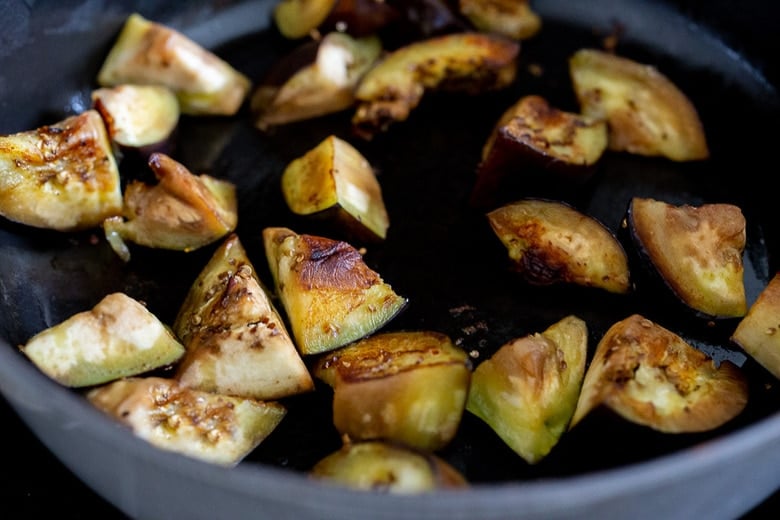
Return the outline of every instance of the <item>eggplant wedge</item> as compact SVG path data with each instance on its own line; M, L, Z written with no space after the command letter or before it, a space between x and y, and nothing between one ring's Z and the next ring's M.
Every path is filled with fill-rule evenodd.
M170 141L178 125L180 114L178 101L174 93L167 87L156 85L132 85L127 84L114 87L97 88L91 95L93 106L102 116L111 140L123 151L135 151L146 157L157 151L167 151L171 146Z
M346 235L370 242L385 240L389 223L389 219L385 206L380 185L373 169L365 157L353 145L331 134L317 146L292 162L284 169L281 181L283 194L289 209L299 215L316 215L334 222L336 228L342 228Z
M249 103L255 118L254 123L257 128L265 131L272 127L322 116L345 110L355 105L354 92L359 81L379 57L382 51L382 42L375 36L355 38L345 34L333 32L316 41L306 42L272 66L263 82L255 90Z
M333 388L333 421L338 431L351 440L387 440L427 451L435 451L447 445L456 434L465 407L471 375L471 362L465 351L455 346L447 335L426 331L386 332L373 335L320 357L313 369L314 375Z
M86 395L89 402L130 429L138 437L159 448L222 466L233 467L270 435L287 414L286 407L276 402L263 402L247 398L233 397L183 387L175 380L156 377L123 379L90 390Z
M609 149L647 156L662 156L675 161L703 160L709 157L709 151L703 127L696 109L688 97L673 83L655 67L639 63L627 58L595 49L581 49L570 57L569 68L574 90L583 114L594 118L607 119L609 127Z
M501 190L508 175L525 175L529 182L539 181L566 182L581 184L590 179L595 171L595 166L607 148L608 135L606 121L561 110L552 106L541 96L529 95L524 97L504 112L492 131L483 148L481 161L477 169L477 179L472 195L472 203L477 207L495 198L496 192ZM539 168L544 178L535 178L529 174L529 166Z
M276 27L283 36L290 39L299 39L310 35L323 24L339 0L278 0L273 11L273 19Z
M191 251L212 243L235 230L237 223L237 202L235 185L228 181L214 178L205 174L197 176L193 174L183 165L164 154L154 152L149 159L149 165L159 181L156 185L149 185L137 180L130 183L125 190L123 216L117 216L106 219L103 224L106 238L116 253L125 261L130 261L130 252L126 240L146 247L185 251Z
M586 322L574 316L567 316L540 334L534 334L508 342L490 358L477 366L472 376L466 409L487 423L505 443L530 464L538 463L552 450L567 429L576 407L585 370L588 334Z
M122 213L122 194L118 166L104 122L96 110L87 110L81 114L32 130L0 136L0 215L10 220L34 227L66 231L75 231L100 226L106 218Z
M542 28L542 18L531 8L529 0L458 0L458 9L479 31L498 34L514 39L521 40L528 39L536 35Z
M317 354L342 347L377 331L394 318L407 305L407 299L399 295L373 270L366 265L359 251L346 242L308 234L298 234L288 228L270 227L262 230L267 260L277 294L282 304L299 351L304 355Z
M125 377L134 376L156 369L169 367L184 355L184 347L167 327L142 304L124 293L113 293L106 296L90 310L78 313L62 322L40 332L19 348L41 371L64 386L73 387L85 387L104 383Z
M602 289L612 293L625 294L631 291L630 276L627 254L615 235L598 220L582 213L563 202L538 199L524 199L501 207L488 213L488 220L494 232L506 248L513 267L527 283L534 285L549 285L557 283L569 283Z
M447 90L468 93L474 95L507 87L516 79L519 44L507 38L475 32L464 32L429 38L406 45L388 54L365 74L359 84L355 94L358 105L352 120L353 128L359 136L368 139L388 129L392 123L406 120L414 108L418 106L427 90Z
M274 8L273 15L274 23L280 34L289 39L299 39L309 36L315 36L319 33L336 31L358 37L371 35L397 20L401 13L389 2L382 0L279 0Z
M627 229L641 261L653 275L650 280L660 278L663 286L669 289L676 299L696 314L707 319L743 317L747 311L744 277L743 253L746 245L746 221L739 207L731 204L706 204L699 206L683 205L679 206L649 198L634 197L631 201L627 213Z
M190 115L234 115L241 107L251 87L250 79L222 59L175 29L146 19L138 13L133 13L127 19L118 37L109 51L97 75L97 82L102 88L126 84L150 84L166 86L176 93L182 113Z
M780 379L780 274L775 274L750 307L746 315L738 324L731 337L732 341L739 346L754 359L778 379Z
M345 486L353 489L398 494L413 494L429 492L441 489L461 489L469 486L465 477L456 469L442 458L431 453L415 450L402 445L378 441L366 441L355 443L346 443L341 449L326 456L320 460L312 467L310 474L313 478Z
M634 314L610 327L598 344L592 360L585 375L579 400L569 428L575 427L592 409L604 405L625 419L667 433L684 433L708 431L723 425L741 413L747 403L748 395L747 381L739 368L726 359L717 366L713 360L671 331L638 314Z
M188 350L178 365L176 377L183 386L215 393L266 400L272 400L313 390L313 381L266 289L262 284L237 235L231 234L214 253L191 287L175 319L173 330Z

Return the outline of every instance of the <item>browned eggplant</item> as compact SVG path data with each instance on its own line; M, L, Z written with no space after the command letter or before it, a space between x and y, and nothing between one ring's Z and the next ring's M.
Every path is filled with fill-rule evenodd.
M125 84L114 87L105 87L94 90L91 95L94 108L100 113L105 123L109 136L122 152L134 151L147 158L151 153L158 152L169 153L172 148L171 139L178 125L180 113L178 101L174 93L168 87L157 85L138 85Z
M495 200L497 192L503 189L505 177L511 175L527 177L528 184L537 181L567 182L580 184L590 179L595 171L595 166L606 149L608 137L606 122L602 119L596 119L570 112L563 111L550 105L543 97L536 95L526 95L503 113L494 127L483 148L481 161L477 169L477 178L471 197L471 203L475 206L484 206ZM533 175L534 167L541 168L544 179Z
M313 390L313 381L272 301L271 295L262 284L237 235L232 234L218 248L192 285L177 315L173 329L188 350L178 365L176 377L183 386L223 394L266 400L272 400Z
M391 24L401 15L390 3L383 0L279 0L274 9L273 16L276 27L283 36L290 39L300 39L321 32L336 31L358 37L371 35Z
M315 215L334 222L334 226L349 236L362 241L373 242L384 240L390 223L382 195L381 187L371 166L366 159L352 144L331 134L317 146L291 162L284 170L281 181L283 194L289 208L295 213L301 215Z
M577 404L586 364L588 332L586 322L575 316L567 316L543 332L512 340L504 345L490 358L477 366L472 377L466 409L486 422L508 446L530 464L535 464L547 456L567 429Z
M541 30L542 24L541 17L531 8L529 0L458 0L459 10L478 30L493 33L520 40L528 39L534 36Z
M358 106L352 120L354 132L365 139L370 139L379 133L387 130L392 123L406 120L414 108L418 106L426 90L451 90L473 94L504 88L514 81L517 73L517 58L520 49L517 42L502 37L472 32L445 35L415 42L391 52L364 75L355 94Z
M247 398L227 396L183 387L175 380L156 377L140 378L136 377L123 379L92 389L86 395L92 404L131 429L134 434L157 447L223 466L233 467L262 442L278 425L286 415L286 407L276 402L262 402Z
M185 251L191 251L216 241L234 230L237 224L237 204L235 187L232 183L206 175L195 176L183 165L164 154L154 152L149 159L149 164L159 181L156 185L148 185L140 181L132 181L125 189L123 215L106 219L103 224L106 238L116 253L125 261L130 261L130 252L125 240L148 247Z
M631 291L628 259L624 249L614 234L600 222L594 218L584 214L564 202L536 199L524 199L493 210L486 215L495 233L507 249L514 268L526 282L535 285L550 285L556 283L570 283L602 289L614 293L625 294Z
M449 337L441 333L426 331L378 333L320 357L313 369L315 375L333 388L333 420L338 431L352 440L388 440L429 451L440 449L449 443L457 432L466 403L471 373L471 362L465 351L455 346Z
M731 340L738 345L754 359L776 377L780 380L780 274L776 273L751 306L746 315L739 323L732 335Z
M402 445L378 441L367 441L355 443L346 443L341 449L328 455L316 463L310 471L312 477L360 490L367 490L385 493L412 494L428 492L439 489L462 488L469 486L466 479L458 470L443 459L431 453L415 450Z
M61 384L71 387L85 387L104 383L125 377L135 376L156 369L170 366L184 355L184 347L167 327L142 304L124 293L113 293L106 296L90 310L78 313L62 322L40 332L19 348L43 372Z
M603 405L630 421L667 433L701 432L717 428L739 415L745 407L748 397L748 386L744 375L739 368L728 360L721 361L719 365L671 331L638 314L634 314L610 327L600 341L585 375L579 400L570 427L574 427L594 408Z
M625 57L594 49L581 49L572 55L569 61L570 75L583 114L591 117L607 119L609 127L609 149L648 156L663 156L675 161L701 160L709 157L709 151L703 127L695 107L685 94L655 67L639 63Z
M288 228L270 227L263 230L265 252L277 294L286 312L292 333L299 351L305 355L316 354L339 348L375 332L395 317L407 305L407 299L399 295L373 270L367 266L358 250L347 242L314 235L298 234Z
M747 311L744 277L743 253L746 245L746 221L740 208L731 204L675 205L650 198L633 197L628 207L626 225L641 266L654 276L646 277L651 283L661 279L656 285L668 288L677 300L703 318L710 319L743 317Z
M251 87L251 81L242 73L213 53L181 33L169 27L146 19L138 13L133 13L127 19L119 35L98 72L97 81L100 86L107 87L125 84L153 84L166 86L176 93L182 113L192 115L233 115L239 110Z
M81 114L32 130L0 136L0 215L10 220L34 227L53 229L61 231L73 231L100 226L105 219L122 213L122 194L118 166L104 122L96 110L87 110Z
M266 130L273 126L309 119L341 111L351 107L355 104L354 91L360 79L379 57L382 50L381 41L375 36L356 38L333 31L320 39L306 42L272 66L265 79L254 91L250 104L255 120L255 126L262 130Z

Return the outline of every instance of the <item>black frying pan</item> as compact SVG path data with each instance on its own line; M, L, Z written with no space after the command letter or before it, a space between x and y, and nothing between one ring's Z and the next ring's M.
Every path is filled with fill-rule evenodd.
M727 425L705 434L665 435L604 415L579 424L536 466L525 464L476 418L465 413L457 438L441 453L476 486L474 493L413 498L379 497L311 486L300 475L341 443L331 425L328 389L285 400L290 412L278 429L236 469L228 472L150 448L93 410L82 398L47 381L13 348L38 331L91 306L109 292L121 290L145 302L164 321L171 323L187 289L216 246L186 254L133 247L131 263L123 264L98 233L62 234L0 221L0 336L8 343L1 352L0 389L27 424L72 471L130 516L170 517L172 510L190 518L225 510L233 518L264 507L277 516L343 516L348 512L370 511L377 517L504 517L510 512L542 517L559 516L571 508L583 513L659 516L718 511L727 516L742 513L780 486L780 423L776 380L727 341L734 321L711 327L674 311L642 292L628 297L568 286L528 287L506 270L505 252L488 227L484 215L466 204L482 144L499 114L524 93L541 93L559 107L576 110L565 59L579 47L600 45L605 36L618 35L618 53L658 67L688 94L701 113L713 158L693 165L612 153L605 157L592 182L575 190L562 187L533 194L566 201L617 230L630 196L652 196L677 203L730 202L741 206L747 219L746 283L751 303L777 268L778 233L766 156L775 139L771 129L780 111L773 57L772 14L762 2L742 2L737 14L728 3L620 1L575 2L549 1L535 3L546 24L539 36L523 44L519 81L508 90L474 99L451 94L428 95L411 117L368 143L350 137L349 112L259 133L244 111L234 118L183 119L175 157L191 169L235 181L241 194L238 234L261 275L267 280L260 233L265 226L284 225L306 233L313 224L290 214L279 194L279 176L285 165L331 133L349 138L377 168L392 222L386 243L369 247L365 258L411 305L386 328L441 330L484 359L507 340L541 330L570 313L587 321L592 349L609 326L635 310L677 332L706 353L738 363L749 377L751 394L748 409ZM12 2L0 9L4 37L0 60L0 132L14 132L53 122L87 107L96 72L127 14L134 11L179 28L257 80L290 45L268 26L271 1L158 5L154 2L111 4L88 2ZM750 470L753 481L717 510L708 502ZM707 446L718 447L707 462L696 456ZM530 75L527 65L542 64L544 75Z

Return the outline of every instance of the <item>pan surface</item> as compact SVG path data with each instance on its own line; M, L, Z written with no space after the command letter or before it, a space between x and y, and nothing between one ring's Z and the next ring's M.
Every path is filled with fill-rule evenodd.
M332 133L351 140L377 170L392 224L386 242L366 248L365 261L411 303L385 330L438 330L484 360L507 340L540 331L570 313L587 321L591 351L610 325L636 311L672 330L717 359L728 359L742 367L750 382L750 403L741 415L717 430L701 434L666 435L599 413L571 430L542 462L529 466L500 441L487 426L466 412L456 439L440 453L474 484L469 491L433 493L422 497L380 496L311 483L303 472L341 444L332 426L328 388L284 400L290 412L277 430L236 468L227 470L152 448L97 412L78 393L65 390L43 376L14 348L37 332L95 304L104 294L120 290L143 301L162 320L171 324L187 290L217 245L186 253L133 248L131 262L123 264L97 231L68 235L0 221L0 390L27 424L73 472L128 515L141 518L242 518L265 512L272 518L329 518L351 516L437 518L549 518L592 515L640 518L708 516L730 518L743 513L780 486L780 395L774 378L727 340L735 321L708 326L644 293L622 296L569 286L529 287L507 270L506 252L489 229L483 213L467 206L482 145L501 112L524 94L539 93L561 108L577 111L567 72L567 57L581 47L601 47L605 37L618 36L617 53L657 66L691 98L702 119L713 156L707 161L686 164L614 153L606 154L592 182L576 188L564 186L512 193L508 197L532 195L566 201L617 231L631 196L650 196L676 203L730 202L739 206L747 218L746 286L751 303L777 269L778 232L771 191L765 188L764 151L772 149L772 136L765 132L780 114L778 92L751 60L670 4L637 0L578 2L547 0L536 7L546 24L539 36L522 44L519 80L504 91L473 97L451 94L427 95L409 119L367 143L350 135L349 111L260 133L245 110L233 118L183 118L174 157L193 171L231 180L239 187L239 235L262 279L269 281L260 234L266 226L288 226L300 232L318 231L313 223L290 214L279 192L279 177L285 165ZM0 133L11 133L54 122L88 107L96 73L127 14L133 11L178 28L257 81L292 46L269 27L272 1L244 2L138 3L66 2L11 3L0 10L5 37L0 52Z

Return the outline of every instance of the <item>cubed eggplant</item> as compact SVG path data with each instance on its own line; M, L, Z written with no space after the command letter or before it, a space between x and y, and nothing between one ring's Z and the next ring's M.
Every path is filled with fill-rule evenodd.
M176 93L182 113L190 115L234 115L241 107L251 87L251 81L242 73L215 54L181 33L170 27L146 19L138 13L133 13L127 19L119 35L98 72L97 81L100 86L109 87L124 84L152 84L166 86Z
M313 369L314 375L333 388L333 422L338 431L351 440L387 440L427 451L435 451L447 445L456 434L465 407L471 374L471 362L465 351L455 346L447 335L430 331L403 331L378 333L320 357Z
M192 285L175 319L173 329L188 350L178 365L176 377L183 386L200 390L261 400L272 400L313 390L313 380L272 301L272 297L259 279L237 235L231 234L217 249Z
M184 347L167 327L142 304L124 293L110 293L91 309L74 315L64 321L42 331L31 338L19 348L40 370L60 384L71 387L85 387L109 382L121 378L139 375L156 369L169 367L184 355Z
M609 150L649 156L662 156L675 161L691 161L709 158L709 150L704 130L696 108L688 97L670 80L655 67L637 62L625 57L594 49L581 49L573 54L568 63L573 86L583 114L590 117L607 120L609 128Z
M718 365L708 356L690 345L677 334L638 314L634 314L610 327L599 342L592 360L585 375L577 407L571 422L571 429L596 407L605 406L627 420L666 433L686 433L712 430L730 421L741 413L748 401L748 384L740 368L725 359Z
M574 183L580 185L590 179L595 171L595 166L607 148L608 135L606 122L602 119L595 119L575 113L564 111L552 106L542 96L526 95L504 112L494 127L483 148L481 161L477 169L477 177L471 198L471 204L478 207L488 205L496 198L496 192L502 191L507 175L521 175L527 178L527 183ZM538 170L542 175L534 175Z
M66 231L75 231L100 226L106 218L122 214L122 196L119 170L109 137L100 114L94 110L87 110L81 114L32 130L0 136L0 215L10 220L34 227Z
M531 8L529 0L459 0L458 7L460 12L480 31L498 34L518 40L524 40L533 37L542 29L542 18Z
M387 130L392 123L406 120L414 108L418 106L426 90L448 90L468 93L474 95L507 87L516 79L519 43L502 37L474 32L466 32L434 37L409 44L390 53L365 74L359 84L355 95L359 104L352 120L354 132L365 139L370 139L379 133Z
M780 274L775 274L750 307L746 315L738 324L731 337L732 341L739 346L776 378L780 379Z
M133 378L119 380L90 390L86 398L97 408L131 429L134 435L161 449L172 451L207 462L227 467L234 467L262 442L276 428L286 415L286 407L276 402L263 402L252 399L228 396L183 387L175 380L158 377Z
M355 489L384 493L413 494L429 492L441 489L461 489L468 486L466 479L460 472L442 458L434 454L413 449L402 445L380 441L366 441L354 443L346 443L341 449L326 456L317 462L310 471L310 476Z
M352 144L331 134L317 146L291 162L284 170L281 181L283 194L289 208L298 215L315 215L333 222L334 227L357 240L372 242L385 240L389 224L389 219L382 195L381 187L369 162Z
M125 240L147 247L184 251L191 251L212 243L235 230L237 223L237 202L235 185L228 181L215 178L204 174L197 176L191 173L185 166L164 154L157 153L150 155L149 164L159 182L154 185L148 185L140 181L132 181L125 189L123 215L105 219L103 226L107 240L118 255L125 261L130 261L130 252Z
M668 290L682 305L704 319L738 318L744 316L747 310L744 276L743 254L746 244L746 220L740 208L732 204L675 205L651 198L633 197L629 204L626 220L627 231L638 259L637 270L642 269L652 276L644 276L646 287L655 285Z
M577 404L586 364L588 332L586 322L575 316L567 316L540 334L534 334L513 340L502 346L494 355L477 366L473 373L466 409L487 423L508 446L530 464L537 463L549 454L567 429Z
M407 305L407 299L399 295L373 270L367 266L358 250L346 242L319 236L296 233L288 228L271 227L263 229L263 237L268 264L273 278L276 291L286 313L297 348L303 355L316 354L339 348L375 332L395 317Z
M626 252L614 234L598 220L575 209L564 202L538 199L523 199L488 212L487 217L494 232L507 249L513 267L527 283L534 285L549 285L557 283L569 283L602 289L616 294L625 294L631 291L630 274Z
M262 130L278 125L305 120L341 111L351 107L355 104L354 91L360 79L379 57L382 50L381 40L374 36L354 38L346 34L333 32L325 35L322 39L305 43L274 64L264 80L254 91L250 104L255 120L255 126Z

